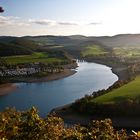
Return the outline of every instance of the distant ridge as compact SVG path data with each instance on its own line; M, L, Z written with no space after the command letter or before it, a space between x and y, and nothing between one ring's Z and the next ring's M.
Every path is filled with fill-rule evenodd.
M9 54L9 55L24 54L28 54L39 49L39 50L45 48L45 49L49 46L64 46L64 48L62 49L73 51L78 51L85 48L83 48L83 47L89 44L96 44L110 49L118 47L140 47L140 34L117 34L119 35L111 36L91 36L89 37L81 35L60 36L47 35L33 36L14 37L12 36L0 36L0 46L1 54L5 53L6 52L4 50L8 49L15 50L17 49L18 51L11 51ZM19 51L21 49L23 50ZM11 47L12 45L12 49Z

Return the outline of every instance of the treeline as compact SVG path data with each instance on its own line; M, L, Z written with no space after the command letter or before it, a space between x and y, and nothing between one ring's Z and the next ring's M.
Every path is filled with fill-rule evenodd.
M74 107L76 103L85 102L91 101L93 99L100 96L108 93L115 89L116 89L128 83L130 81L124 80L126 81L122 80L124 81L121 80L116 81L112 86L109 87L109 88L96 91L95 91L90 95L86 95L82 98L81 99L77 99L73 105Z
M12 108L8 108L2 112L0 112L0 139L3 140L124 140L122 139L128 140L132 139L134 140L138 140L138 136L132 135L127 135L125 131L125 130L116 131L113 127L110 119L107 119L99 121L92 121L89 125L85 127L86 126L75 125L69 128L65 127L64 121L61 118L53 116L47 116L49 117L42 119L44 118L39 117L37 109L33 106L30 110L24 111L17 111L16 109Z

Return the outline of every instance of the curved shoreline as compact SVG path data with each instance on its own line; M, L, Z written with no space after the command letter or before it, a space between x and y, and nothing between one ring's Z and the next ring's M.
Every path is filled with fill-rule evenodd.
M66 124L77 124L88 125L91 120L99 120L107 118L103 116L101 117L97 115L94 116L81 114L71 109L71 105L72 103L68 104L57 108L55 108L49 113L52 114L55 112L55 114L63 119ZM140 122L138 117L134 118L114 117L110 117L112 121L114 127L117 128L122 128L131 129L131 128L135 129L139 129L140 127ZM111 67L112 73L116 74L118 77L118 81L121 80L128 80L130 79L130 75L129 75L127 67L124 66L120 64L112 66L106 63L107 62L93 61L96 63L105 65Z
M72 63L74 64L69 64L64 66L64 71L59 73L55 73L50 75L49 76L40 78L32 77L26 78L28 77L24 78L19 78L19 80L15 80L9 83L3 84L0 85L0 96L6 95L15 90L16 90L17 87L16 86L14 83L18 82L16 83L23 82L27 83L40 82L47 82L55 80L58 80L72 75L76 73L76 71L71 69L76 69L78 67L77 63Z
M6 95L12 91L16 90L16 88L17 88L15 84L11 83L8 83L0 85L0 96L2 96Z
M55 80L58 80L72 75L76 73L76 71L68 69L65 69L64 72L53 74L46 77L40 78L22 78L22 81L21 79L18 81L17 79L16 81L12 83L8 83L0 85L0 96L6 95L15 90L16 90L17 87L16 86L14 83L17 82L19 83L20 82L31 83L35 82L33 83L38 82L47 82Z
M128 80L130 77L129 73L128 75L128 70L126 66L121 64L122 63L118 64L120 63L116 64L111 64L106 61L101 59L102 60L96 60L98 59L94 60L86 60L87 62L92 63L96 63L104 65L106 65L106 66L111 68L112 73L113 73L118 76L118 80Z

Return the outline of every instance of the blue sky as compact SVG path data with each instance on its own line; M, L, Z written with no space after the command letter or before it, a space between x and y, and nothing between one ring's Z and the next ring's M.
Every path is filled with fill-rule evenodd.
M93 36L112 35L124 33L140 33L140 27L139 29L140 21L139 16L140 10L139 5L140 7L140 0L0 0L0 5L5 9L4 13L0 14L0 35L13 35L17 36L32 35L44 35L48 34L57 35L65 35L80 34L89 36Z

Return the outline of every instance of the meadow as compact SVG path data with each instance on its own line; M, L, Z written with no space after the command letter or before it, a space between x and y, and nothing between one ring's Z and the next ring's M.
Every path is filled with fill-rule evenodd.
M83 57L91 55L101 55L109 53L105 50L106 49L99 47L101 46L95 45L88 45L85 50L81 53Z
M49 56L47 52L36 52L30 55L23 55L11 56L3 57L4 59L7 63L7 64L11 64L11 65L15 64L24 63L31 63L38 62L49 63L58 62L62 62L63 60L62 58L50 57Z
M112 103L110 104L114 103L112 104L116 103L123 102L130 99L131 100L136 101L140 101L140 76L138 76L135 78L136 79L123 86L108 93L93 99L91 102L95 102L101 104L105 104Z

